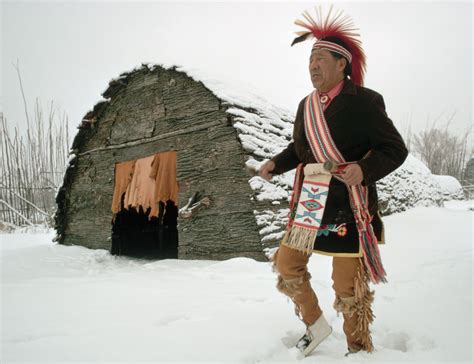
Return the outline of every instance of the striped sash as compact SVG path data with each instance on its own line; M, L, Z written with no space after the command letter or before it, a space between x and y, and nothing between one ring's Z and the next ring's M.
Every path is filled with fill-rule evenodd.
M307 191L314 183L318 183L319 192L324 192L325 185L329 186L330 178L333 177L345 182L339 175L329 175L329 179L326 172L308 174L308 170L301 162L296 170L293 193L291 197L289 219L286 233L281 243L307 253L312 249L324 210L327 194L318 195L319 199L311 199L317 202L309 203ZM346 185L349 192L350 204L353 211L359 235L359 242L362 248L364 265L373 283L386 282L386 273L383 267L378 247L378 242L371 224L372 219L368 207L368 188L361 184L351 186ZM304 117L305 133L315 159L321 164L327 161L339 163L347 163L336 146L331 136L324 116L323 109L318 91L314 90L306 99L305 104ZM318 206L318 214L313 216L319 223L303 224L302 221L308 221L308 204L310 208Z

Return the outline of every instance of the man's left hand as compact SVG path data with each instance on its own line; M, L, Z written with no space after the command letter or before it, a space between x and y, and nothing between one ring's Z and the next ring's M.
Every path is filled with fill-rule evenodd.
M361 168L358 164L354 163L347 166L342 173L342 176L345 182L350 186L360 184L363 180L363 173Z

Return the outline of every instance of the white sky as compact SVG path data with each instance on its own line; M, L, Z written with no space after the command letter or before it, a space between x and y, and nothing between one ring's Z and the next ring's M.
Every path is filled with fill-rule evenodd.
M17 75L12 63L19 59L23 82L31 115L35 98L39 97L45 109L51 100L69 115L71 125L75 126L100 98L110 79L145 62L175 64L199 69L221 81L239 82L250 91L256 92L275 104L295 112L299 100L309 93L312 88L307 69L308 58L312 42L306 42L290 47L296 31L301 29L292 23L306 9L313 7L318 2L180 2L66 2L1 2L2 47L1 104L4 114L12 125L25 125L24 111ZM429 119L442 115L441 122L454 111L453 130L463 132L472 122L472 91L473 69L472 30L473 6L471 2L337 2L336 6L350 15L359 28L369 64L364 85L381 93L384 97L389 115L403 134L411 117L412 129L421 130ZM329 3L322 3L325 10L329 9Z

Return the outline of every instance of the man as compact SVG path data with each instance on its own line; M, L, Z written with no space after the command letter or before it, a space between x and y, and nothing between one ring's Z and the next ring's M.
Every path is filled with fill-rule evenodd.
M383 242L383 224L378 213L378 200L375 182L399 167L407 157L408 151L402 138L386 114L383 97L378 93L362 86L365 69L365 57L360 41L354 34L354 28L350 18L341 18L341 12L330 18L332 7L324 23L320 13L317 22L305 11L307 23L295 22L307 29L291 45L312 36L316 38L309 60L309 72L315 90L299 102L293 132L293 140L283 151L261 166L259 175L268 181L273 176L297 168L286 234L272 259L278 278L277 288L294 301L296 313L306 326L306 332L296 345L306 357L333 331L319 306L317 296L311 287L307 264L312 252L333 256L333 287L336 297L333 307L343 315L348 354L363 350L369 352L374 350L369 328L374 317L371 308L375 293L368 288L369 279L374 283L387 282L377 245Z

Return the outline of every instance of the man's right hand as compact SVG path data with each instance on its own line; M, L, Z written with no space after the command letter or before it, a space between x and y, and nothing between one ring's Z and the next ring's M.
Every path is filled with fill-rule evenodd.
M269 160L266 162L260 167L259 172L259 176L268 181L270 181L272 177L272 175L273 174L269 173L273 171L275 167L275 163L271 160Z

